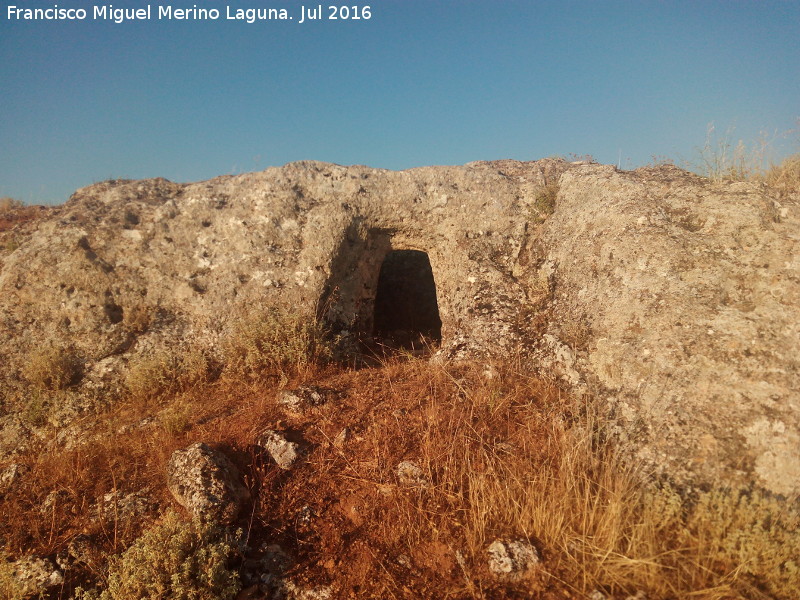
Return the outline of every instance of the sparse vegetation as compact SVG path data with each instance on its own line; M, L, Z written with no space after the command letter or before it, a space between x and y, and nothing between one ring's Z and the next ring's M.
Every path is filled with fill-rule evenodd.
M276 376L284 381L302 371L308 366L325 361L331 356L325 328L311 316L293 313L284 310L273 309L238 320L224 344L224 354L227 373L253 380L258 377Z
M241 525L247 532L250 547L277 542L295 554L306 582L334 583L343 597L510 597L571 598L599 590L612 599L643 592L651 599L761 600L764 591L781 600L800 596L797 559L800 552L797 505L753 491L714 489L694 493L657 483L618 452L611 437L588 404L576 404L554 384L531 375L517 362L437 364L408 357L365 369L294 369L288 384L313 383L336 391L336 399L315 407L311 414L287 416L277 404L274 381L228 376L214 382L201 380L183 391L163 391L157 425L91 441L73 451L37 455L25 484L0 501L10 519L0 525L0 535L12 553L54 554L88 530L96 543L95 560L70 585L101 586L83 599L122 600L137 598L231 598L236 594L238 561L229 563L230 549L218 535L170 514L136 542L137 527L125 523L91 524L91 502L123 482L129 491L149 487L163 510L171 504L163 482L163 466L173 450L198 440L229 447L253 496L253 505ZM539 548L545 569L534 578L512 583L496 581L486 570L486 547L499 535L529 539ZM312 448L295 468L286 473L250 453L255 433L287 420ZM430 486L410 488L399 485L395 465L404 460L416 461ZM42 520L39 507L52 489L64 490ZM108 419L115 432L126 413L122 405ZM342 446L332 443L346 427L351 433ZM130 547L103 567L104 557Z
M558 194L559 188L557 183L549 183L542 188L537 194L534 200L533 208L535 213L532 219L534 223L543 223L555 210L556 202Z
M0 200L0 216L4 213L19 209L24 207L24 205L21 201L14 199L10 197L2 197Z
M694 170L715 182L728 181L744 181L748 180L763 181L781 194L796 192L800 189L800 154L791 155L779 163L775 163L772 157L775 135L770 137L763 133L757 141L748 145L743 140L733 141L733 129L728 129L722 137L717 135L715 125L712 123L708 126L704 145L699 150L699 164L694 166ZM791 131L779 137L789 137Z
M147 332L150 328L153 316L151 308L141 304L137 304L125 310L124 325L127 330L135 334L141 334Z
M787 157L781 164L770 167L763 176L763 180L774 189L778 191L781 196L800 193L800 153Z
M161 523L150 529L120 556L111 559L106 589L96 597L100 600L232 600L241 588L237 573L228 568L228 561L234 551L233 546L226 540L223 532L209 525L196 522L183 522L175 512L168 512Z
M5 252L10 253L14 251L19 248L19 245L15 238L10 235L5 241L3 247Z
M64 346L50 345L32 351L28 356L22 370L22 375L35 390L44 391L62 390L75 383L79 380L81 373L81 363L76 353L71 349Z
M34 389L26 398L21 415L24 422L34 426L43 426L47 421L51 406L50 392Z
M191 424L191 407L185 403L178 401L173 402L158 415L160 424L169 435L177 435L185 431Z
M170 350L166 350L135 359L129 367L125 379L125 387L130 396L137 401L143 402L183 391L208 380L211 373L211 365L207 356L201 351L194 349L182 353Z

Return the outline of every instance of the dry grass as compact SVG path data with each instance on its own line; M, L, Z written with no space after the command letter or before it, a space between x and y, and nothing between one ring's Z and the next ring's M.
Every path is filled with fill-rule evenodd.
M35 390L46 391L62 390L77 382L81 373L81 364L79 358L72 349L58 346L45 346L30 353L25 362L22 372L23 377Z
M781 196L800 192L800 154L794 154L777 163L773 160L775 138L788 137L792 134L796 134L800 129L787 132L781 136L775 135L771 137L764 134L755 142L748 145L742 140L732 141L733 130L729 129L722 136L718 136L713 123L708 126L704 145L699 150L699 163L690 168L716 182L725 181L763 181Z
M768 143L764 139L750 148L740 139L735 144L732 140L733 130L729 129L721 136L717 135L715 126L712 122L707 128L705 143L699 151L700 159L698 171L713 181L741 181L756 177L764 172L764 164L767 157Z
M780 165L772 165L763 175L763 179L769 186L778 191L781 196L792 194L800 194L800 154L795 154L785 159Z
M24 207L24 205L21 201L8 197L2 197L0 200L0 214L20 209Z
M122 403L97 426L113 433L68 452L41 453L24 458L32 470L22 483L1 500L0 536L10 554L51 556L87 534L94 548L81 567L69 574L67 588L108 578L108 555L127 549L153 518L172 504L164 484L164 467L172 451L201 439L223 449L242 471L253 498L240 523L252 547L277 542L297 558L296 577L310 585L333 583L338 597L427 598L583 598L596 589L619 600L642 590L652 600L676 598L745 599L800 597L797 560L800 550L797 508L760 494L716 489L686 497L668 485L656 485L618 454L589 405L577 404L551 383L532 376L513 360L500 364L437 364L411 359L355 371L309 364L286 381L284 385L315 384L331 391L327 403L290 414L277 405L275 380L243 380L231 372L216 382L201 382L175 394L164 394L153 404ZM487 571L486 547L499 536L529 539L540 549L544 567L538 575L516 583L500 583ZM303 460L289 472L282 471L251 445L265 427L295 433L307 448ZM135 520L98 520L91 506L106 492L128 493L148 488L155 507ZM400 483L395 468L403 459L416 462L431 485L409 488ZM123 427L155 409L159 416L149 425ZM346 427L348 432L345 443L332 443ZM54 490L56 501L41 507Z
M227 372L231 375L251 380L263 377L276 377L284 381L306 370L311 366L329 358L330 352L324 327L312 316L275 309L270 309L258 314L246 316L235 322L230 333L224 343L224 358Z

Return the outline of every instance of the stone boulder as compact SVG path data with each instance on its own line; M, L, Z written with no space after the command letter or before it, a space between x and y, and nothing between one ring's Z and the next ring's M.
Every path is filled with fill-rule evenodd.
M238 470L225 455L211 448L204 443L198 442L184 449L175 451L168 462L167 471L167 481L168 489L179 504L187 509L194 517L224 525L230 524L236 519L242 506L249 498L249 491L243 486Z

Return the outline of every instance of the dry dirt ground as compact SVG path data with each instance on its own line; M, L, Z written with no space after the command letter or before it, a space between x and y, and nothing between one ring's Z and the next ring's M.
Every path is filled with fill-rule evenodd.
M191 389L178 397L122 405L94 426L99 437L68 452L30 453L17 459L31 468L23 483L2 499L1 537L12 555L55 556L80 542L88 551L56 597L68 598L71 586L101 578L106 554L118 552L137 536L145 524L174 503L166 489L165 468L171 452L200 439L225 452L240 469L253 498L238 521L253 549L277 543L293 560L287 572L299 586L331 585L337 598L583 597L571 585L560 582L557 561L549 564L547 551L531 532L514 531L503 506L477 520L469 508L471 472L491 472L520 461L549 462L552 416L563 408L559 389L533 378L506 379L496 367L468 364L445 368L415 360L353 370L332 369L306 378L322 396L321 403L287 411L278 402L278 386L221 380ZM499 584L487 569L485 548L496 536L530 537L551 568L517 584ZM276 429L303 446L302 459L288 471L281 470L252 443L264 429ZM120 498L143 491L143 509L129 518L98 518L95 500L113 492ZM426 483L404 486L395 469L405 459L421 466Z
M522 371L514 360L493 364L473 362L441 364L407 356L364 367L309 367L290 378L248 381L224 376L169 396L120 400L112 411L86 420L80 444L68 451L35 449L15 459L31 470L0 501L0 539L11 557L34 555L68 563L64 584L51 590L49 598L68 599L76 585L105 585L109 555L121 552L170 508L180 510L166 487L166 465L173 451L200 440L225 453L240 470L251 497L235 525L246 545L230 565L246 579L238 600L272 598L272 588L247 579L248 569L280 548L274 577L289 580L300 590L326 589L329 598L401 598L676 599L680 598L731 599L792 598L798 577L789 570L798 544L797 521L745 520L719 498L697 518L686 512L677 493L647 491L635 469L620 464L586 406L576 405L554 384ZM488 568L487 547L497 538L524 540L536 546L542 563L516 581L498 579ZM282 469L253 441L269 428L302 445L302 455L289 470ZM744 568L741 556L722 550L731 539L745 541L758 568ZM286 391L304 387L314 390L316 398L290 407L280 401ZM397 464L411 460L422 470L419 482L408 484L398 473ZM760 534L778 545L766 548Z

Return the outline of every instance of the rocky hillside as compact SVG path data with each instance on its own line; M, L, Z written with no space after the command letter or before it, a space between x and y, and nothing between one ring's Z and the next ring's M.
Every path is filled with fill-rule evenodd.
M78 191L64 206L47 209L10 206L0 220L0 544L0 597L88 600L326 598L590 598L594 600L795 598L800 592L797 495L800 490L798 194L759 183L715 183L670 166L626 172L598 164L549 159L530 163L502 161L396 172L309 162L187 185L160 180L103 182Z
M82 189L5 245L0 274L0 350L7 428L24 428L13 416L16 400L37 375L31 367L48 348L75 364L64 384L47 380L48 386L112 390L130 361L163 348L196 348L217 357L235 322L258 310L278 305L327 323L338 334L339 351L354 354L386 311L376 300L380 268L391 251L415 250L427 253L438 299L442 358L520 352L533 371L561 378L573 391L599 401L637 455L676 479L751 481L781 495L800 492L800 419L798 388L800 285L798 281L798 206L789 198L778 199L762 184L713 183L670 166L623 173L610 166L550 160L528 163L503 161L395 172L308 162L192 184L174 184L164 180L110 181ZM13 452L19 442L5 434L0 451Z

